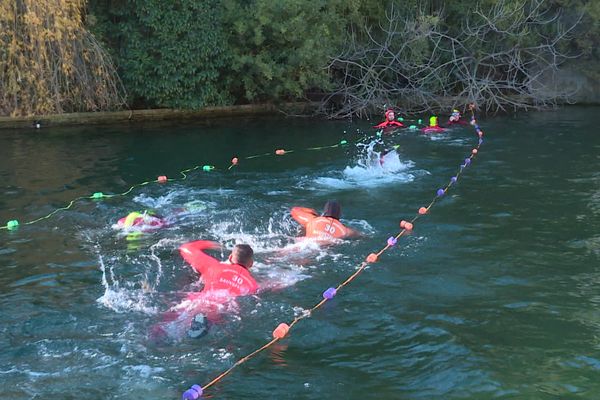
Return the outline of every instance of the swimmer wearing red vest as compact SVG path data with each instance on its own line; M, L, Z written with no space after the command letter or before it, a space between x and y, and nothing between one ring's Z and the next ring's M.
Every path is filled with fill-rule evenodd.
M305 237L322 240L341 239L360 236L360 233L343 225L339 220L341 216L341 208L338 202L334 200L329 200L325 205L323 213L320 217L314 209L302 207L293 207L291 211L292 217L300 224L306 228Z
M250 273L249 270L253 264L253 250L248 244L239 244L234 247L231 254L226 262L221 262L203 252L205 250L221 248L217 243L209 241L195 241L182 245L179 249L182 256L201 276L204 282L204 288L202 293L217 291L222 294L225 293L231 297L241 296L255 294L258 290L258 285Z
M395 120L395 114L393 110L391 109L387 109L384 114L386 119L386 120L375 126L373 127L379 129L383 128L396 127L403 127L404 125L400 122Z
M205 286L202 291L188 294L182 302L163 314L162 321L151 328L150 339L156 342L161 342L167 339L175 339L180 340L186 333L189 338L198 338L204 336L208 332L210 325L219 321L222 314L236 308L235 297L254 294L258 291L258 285L248 270L253 264L253 250L248 244L240 244L235 246L226 262L221 262L205 253L205 250L221 248L217 243L210 241L195 241L181 245L179 249L182 256L201 276Z

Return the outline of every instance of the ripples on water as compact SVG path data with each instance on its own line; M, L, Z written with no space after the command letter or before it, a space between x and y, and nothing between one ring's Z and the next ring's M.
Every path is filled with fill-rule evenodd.
M47 221L2 234L0 288L0 379L3 398L176 398L193 382L203 383L269 339L271 328L300 314L320 300L321 292L351 274L363 258L398 230L398 220L412 217L453 174L475 141L468 127L433 136L403 131L369 140L354 133L344 137L359 141L356 147L245 161L231 172L193 173L187 181L147 186L126 197L99 202L83 202ZM600 323L595 285L598 280L598 176L597 137L587 133L589 110L571 111L569 120L552 113L529 114L527 118L483 120L487 135L480 155L458 184L398 247L387 253L333 301L295 327L291 337L240 369L211 391L218 398L271 397L402 398L593 398L600 388L594 380L600 367L596 338ZM148 173L180 170L198 162L199 149L212 147L221 160L231 158L231 149L220 142L242 142L239 155L266 152L285 144L296 149L339 141L340 126L321 123L292 123L282 138L280 128L258 123L236 129L176 128L151 127L142 132L88 132L85 144L69 132L34 138L16 134L2 138L3 176L2 217L31 219L53 210L72 197L111 187L116 193L129 183L148 179ZM239 299L228 305L221 319L202 340L186 339L184 325L169 342L153 343L148 334L165 312L202 287L193 271L179 258L178 245L196 239L217 240L227 249L240 242L252 244L256 254L255 274L264 289L259 295ZM343 203L344 221L369 237L326 248L294 240L301 232L288 213L292 205L320 208L327 199L336 197ZM115 230L114 223L129 212L147 209L167 217L165 228L148 232ZM30 159L43 154L45 162L37 165ZM141 139L148 145L142 150L135 146Z

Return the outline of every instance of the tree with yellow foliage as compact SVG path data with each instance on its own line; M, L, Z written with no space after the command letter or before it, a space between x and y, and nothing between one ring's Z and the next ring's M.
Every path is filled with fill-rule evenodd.
M108 110L120 107L124 104L124 90L110 58L92 34L86 30L84 25L85 7L85 0L2 0L0 4L0 115L41 115L55 113Z

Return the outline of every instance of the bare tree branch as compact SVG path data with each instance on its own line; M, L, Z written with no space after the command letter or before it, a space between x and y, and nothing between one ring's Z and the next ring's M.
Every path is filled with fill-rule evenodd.
M478 5L465 19L462 26L451 31L443 29L440 15L426 15L422 10L411 16L406 16L405 11L393 3L378 31L365 26L362 42L355 31L350 35L346 49L331 59L328 68L334 76L340 76L336 88L322 103L320 112L331 118L365 117L385 105L400 105L402 110L415 113L438 110L458 104L476 102L481 109L493 112L515 109L540 108L554 105L559 101L567 100L575 93L548 87L548 77L570 56L562 51L561 47L580 20L565 28L559 22L560 12L552 13L544 7L543 0L523 0L519 2L500 0L487 10Z

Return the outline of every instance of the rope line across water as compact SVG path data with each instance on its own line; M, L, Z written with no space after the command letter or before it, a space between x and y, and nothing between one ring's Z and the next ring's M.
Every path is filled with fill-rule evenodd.
M58 208L46 215L23 223L21 225L31 225L43 220L50 218L58 212L68 210L77 202L83 200L98 200L126 196L135 189L153 183L161 183L183 181L187 179L189 173L201 169L205 172L209 172L215 170L221 170L211 165L196 165L196 166L179 171L181 178L168 178L164 175L159 176L154 180L147 181L132 185L129 189L121 193L109 194L105 194L102 192L96 192L89 196L79 196L69 202L66 206ZM321 150L339 147L347 144L347 140L343 140L338 143L331 145L319 147L313 147L296 150L290 150L278 149L274 152L257 154L244 157L247 160L261 157L274 156L279 156L295 152ZM5 226L0 226L0 230L16 230L21 224L17 219L6 222ZM234 158L226 171L231 170L238 162L238 158Z
M400 223L400 232L394 236L389 237L385 246L375 253L369 254L364 261L361 262L354 273L336 287L330 287L322 293L323 299L309 309L304 311L301 315L295 317L289 324L281 323L272 332L273 339L254 351L236 361L232 366L203 386L198 385L194 385L183 393L183 400L195 400L202 396L204 391L217 383L228 375L236 368L257 355L285 337L293 326L303 319L310 317L312 313L324 305L327 301L332 299L338 292L361 274L369 264L376 262L383 253L395 245L400 237L413 230L414 224L419 218L428 213L432 206L446 194L450 187L454 185L478 153L483 140L483 132L477 123L474 112L474 105L468 105L471 112L471 124L474 128L478 136L478 143L476 147L472 149L471 153L460 166L458 171L443 188L438 189L435 196L426 207L420 207L416 215L412 218L410 222L403 220Z

